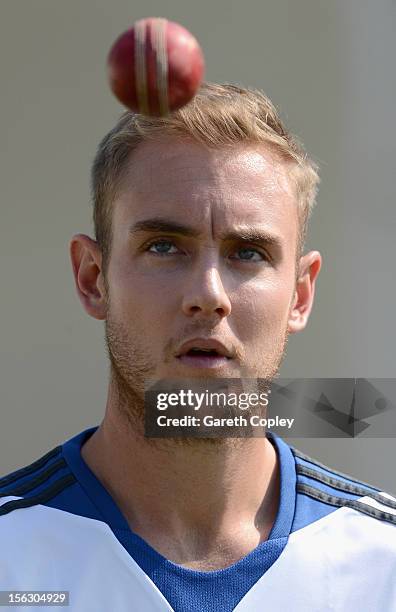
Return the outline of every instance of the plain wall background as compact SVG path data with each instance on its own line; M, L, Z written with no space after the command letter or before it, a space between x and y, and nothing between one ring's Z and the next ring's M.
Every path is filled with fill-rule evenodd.
M202 45L207 61L206 79L261 87L278 107L289 128L298 135L321 168L321 187L307 246L321 251L324 262L318 282L314 308L307 330L291 338L281 374L286 377L395 377L394 351L396 190L394 181L396 132L394 118L396 5L394 0L251 0L243 3L232 0L207 1L103 0L2 0L0 7L0 72L1 76L0 151L1 184L0 265L1 286L0 355L1 388L0 474L29 463L62 441L101 421L105 407L108 373L103 323L86 316L76 295L68 251L69 240L76 231L92 234L89 173L96 146L123 110L108 89L105 61L112 42L138 18L160 15L179 22L192 31ZM377 439L295 439L287 441L325 463L394 493L396 489L394 438Z

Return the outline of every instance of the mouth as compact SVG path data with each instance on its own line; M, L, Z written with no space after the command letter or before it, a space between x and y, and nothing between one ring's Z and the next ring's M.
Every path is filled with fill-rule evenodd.
M191 349L186 353L178 356L177 358L182 363L187 366L206 368L220 367L225 365L232 360L230 358L220 354L215 350Z

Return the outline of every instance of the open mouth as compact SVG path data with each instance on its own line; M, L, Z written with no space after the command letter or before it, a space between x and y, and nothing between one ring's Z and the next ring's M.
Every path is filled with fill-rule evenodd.
M228 361L230 358L226 356L222 355L213 349L208 350L202 349L196 349L192 348L186 353L179 356L179 359L184 363L188 365L205 366L221 365Z

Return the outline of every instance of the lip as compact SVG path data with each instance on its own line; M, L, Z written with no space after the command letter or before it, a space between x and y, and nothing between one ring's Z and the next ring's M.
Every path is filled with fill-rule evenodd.
M177 357L180 362L187 366L192 368L209 369L215 369L221 368L227 365L231 360L231 359L221 355L215 356L194 356L183 354Z
M191 359L197 362L202 358L206 364L209 360L215 361L217 360L226 361L233 358L230 350L228 350L225 345L218 340L211 338L202 338L197 337L185 342L178 350L176 354L177 358L186 357L190 357L185 354L192 348L209 349L213 349L217 351L219 357L206 357L202 356L192 357Z

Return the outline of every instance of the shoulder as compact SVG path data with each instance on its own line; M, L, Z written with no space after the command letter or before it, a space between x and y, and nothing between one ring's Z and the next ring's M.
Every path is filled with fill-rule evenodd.
M296 503L292 528L285 551L282 568L286 571L298 567L300 578L301 573L324 585L335 609L395 609L388 602L396 602L396 584L394 578L396 571L396 496L327 466L291 447L295 459L296 477ZM296 580L295 589L300 587Z
M7 553L0 556L0 589L10 584L17 585L23 589L28 588L21 583L36 585L37 564L40 559L40 571L43 577L47 575L54 579L56 573L61 581L62 568L78 559L85 562L91 551L100 549L109 540L107 527L101 520L91 520L97 517L97 513L68 464L64 455L62 446L56 446L30 464L0 478L0 535L1 549Z
M0 518L18 509L45 503L52 499L76 481L67 464L62 454L62 445L53 448L30 464L22 467L0 478Z
M293 532L303 528L316 521L327 517L327 524L342 529L341 523L348 523L349 529L363 529L376 534L376 538L380 533L390 542L396 554L396 497L389 493L325 465L294 448L290 447L295 459L296 473L296 509Z

